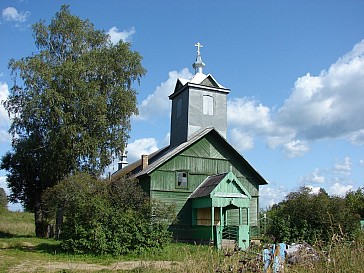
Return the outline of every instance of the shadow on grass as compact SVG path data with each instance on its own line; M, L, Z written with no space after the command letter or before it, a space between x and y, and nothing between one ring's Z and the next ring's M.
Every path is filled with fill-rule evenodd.
M37 251L43 253L53 254L58 253L65 253L63 249L61 248L60 244L54 244L42 243L38 245L37 244L36 249Z
M0 243L0 248L7 249L13 249L22 251L27 252L33 252L53 254L56 253L66 253L62 249L60 245L60 241L56 241L55 239L37 238L36 236L28 235L17 235L6 232L0 231L0 239L2 239Z
M8 247L8 249L13 249L25 252L34 252L47 254L64 253L65 253L62 249L59 244L49 243L43 243L35 245L25 242L21 242Z
M33 235L24 235L14 234L7 232L0 231L0 238L35 238L35 236Z

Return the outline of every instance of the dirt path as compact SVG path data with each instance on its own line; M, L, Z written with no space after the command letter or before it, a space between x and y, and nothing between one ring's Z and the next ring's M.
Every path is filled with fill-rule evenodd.
M131 270L140 267L148 268L152 267L156 269L170 269L178 267L179 263L167 261L127 261L114 263L108 266L93 264L69 262L71 263L59 262L52 262L46 263L39 261L26 261L12 268L9 272L11 273L30 272L28 273L37 272L57 272L61 270L81 271L85 271L89 272L105 270L115 271L120 270Z

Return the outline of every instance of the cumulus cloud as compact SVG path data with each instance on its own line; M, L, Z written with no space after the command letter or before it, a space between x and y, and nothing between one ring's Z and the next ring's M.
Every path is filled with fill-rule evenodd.
M10 143L11 139L10 135L8 132L8 130L10 126L10 120L8 114L3 105L2 102L6 100L9 94L8 85L5 83L0 82L0 143Z
M127 42L131 41L131 38L135 33L136 32L134 27L132 27L128 30L119 31L118 27L112 26L107 33L109 35L111 43L113 44L117 44L121 39L123 42Z
M163 139L161 143L162 147L168 146L170 143L170 133L168 132Z
M262 186L260 189L260 195L259 200L260 208L264 209L270 207L274 204L278 204L280 202L285 198L288 193L288 191L284 188L286 187L275 185L275 183L270 181L269 185Z
M302 156L309 151L309 143L318 139L331 138L343 138L354 144L364 145L364 99L364 45L364 39L354 46L352 50L339 59L326 70L321 71L320 75L314 76L309 73L297 79L290 95L285 101L281 107L270 108L253 99L245 98L238 98L228 101L228 123L237 138L236 132L246 132L240 136L245 139L248 134L252 143L256 137L264 137L268 147L273 149L277 148L283 151L288 158ZM236 138L235 142L240 143Z
M311 188L311 193L314 194L318 194L320 191L321 187L315 187L311 185L307 185L306 188L307 186L310 190Z
M127 156L127 161L130 163L135 161L141 158L141 155L145 154L149 154L154 152L158 150L157 140L154 138L141 138L143 139L138 139L133 142L128 144L126 149L128 153Z
M178 78L191 79L192 75L186 67L180 71L171 71L168 75L168 79L164 82L157 86L153 93L143 100L139 106L139 115L133 118L139 120L144 120L157 119L157 118L169 116L171 108L170 101L168 97L173 92Z
M289 128L283 127L285 126L277 127L272 119L271 113L271 109L254 99L246 98L233 98L227 102L227 116L230 129L230 137L233 145L240 151L248 150L254 148L254 138L260 136L267 137L268 146L272 148L283 145L291 140Z
M272 127L272 123L270 117L270 109L253 99L243 98L234 98L228 102L228 121L230 125L244 128L247 130L253 130L256 132L269 132Z
M237 149L237 150L242 151L248 150L253 148L254 146L253 136L248 133L247 133L235 128L233 128L230 133L231 144Z
M350 175L351 174L352 164L350 158L351 157L345 157L343 163L336 163L334 166L334 170L337 174L338 173L346 175Z
M305 185L309 183L317 183L321 184L326 182L326 181L325 177L321 174L321 170L319 168L315 168L312 173L305 176L303 176L300 178L300 182ZM310 187L312 187L311 185Z
M364 101L362 98L364 95L364 40L354 46L353 50L342 57L327 70L323 70L318 76L313 76L308 73L304 76L297 79L292 93L279 110L277 118L278 123L295 129L297 136L308 140L313 140L325 138L334 138L345 137L353 142L363 142L364 136L364 119L360 118L364 115Z
M23 23L27 20L31 13L28 11L22 12L18 12L16 8L12 7L8 7L2 10L2 16L3 20L8 22Z
M343 185L338 182L336 184L335 182L332 186L331 185L327 191L330 195L343 196L348 192L351 190L353 190L353 186L351 185Z
M4 176L0 176L0 188L3 188L4 189L6 194L9 195L10 193L10 191L8 187L7 186L6 177Z
M286 156L289 158L301 157L302 156L307 152L309 151L309 148L306 142L305 141L297 140L293 140L289 142L284 144L282 148Z

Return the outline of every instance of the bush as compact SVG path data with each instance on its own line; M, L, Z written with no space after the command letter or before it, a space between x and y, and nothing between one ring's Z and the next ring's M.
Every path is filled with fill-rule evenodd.
M0 188L0 212L3 211L7 211L7 207L8 199L4 189L2 188Z
M304 241L315 245L318 241L329 242L333 235L337 234L341 236L345 236L350 239L353 239L356 233L360 229L359 222L359 214L348 206L348 202L343 198L336 196L330 196L322 189L317 193L312 193L311 188L303 187L296 192L289 193L284 200L266 212L270 220L268 228L268 234L275 238L276 240L290 243Z
M151 202L139 186L137 180L124 177L114 181L99 180L85 174L77 174L66 179L50 190L44 195L45 201L53 212L62 207L65 219L61 229L60 237L62 248L67 251L77 253L110 254L118 255L135 251L140 252L152 248L159 248L169 241L171 236L167 229L174 216L168 206ZM156 209L161 213L155 213Z

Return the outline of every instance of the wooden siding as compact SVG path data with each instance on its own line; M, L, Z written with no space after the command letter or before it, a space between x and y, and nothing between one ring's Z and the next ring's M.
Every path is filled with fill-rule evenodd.
M258 196L252 196L251 200L250 201L250 225L253 226L258 226Z
M253 197L250 204L250 225L257 225L259 186L258 182L254 180L253 175L249 169L244 164L238 154L221 141L217 141L208 135L196 142L176 156L165 162L150 174L150 183L148 179L141 179L143 189L149 188L151 197L170 204L175 204L178 214L179 224L184 225L191 225L192 219L191 204L187 201L190 194L209 176L228 172L231 170L248 192ZM177 187L176 183L177 171L186 171L188 174L188 183L187 187ZM224 189L228 192L232 189Z
M234 164L225 159L217 159L196 157L181 155L179 155L161 166L160 168L152 173L152 181L151 190L175 190L176 186L176 172L184 170L188 172L188 186L185 190L192 192L196 189L199 184L202 183L207 176L219 174L229 171L232 164ZM243 185L249 192L252 195L258 196L259 192L258 184L252 184L240 171L240 170L233 165L232 171Z
M176 211L177 215L178 225L186 225L190 226L192 223L192 211L191 204L188 200L189 193L172 192L158 191L151 191L151 198L153 199L160 200L167 204L171 204L175 206Z

